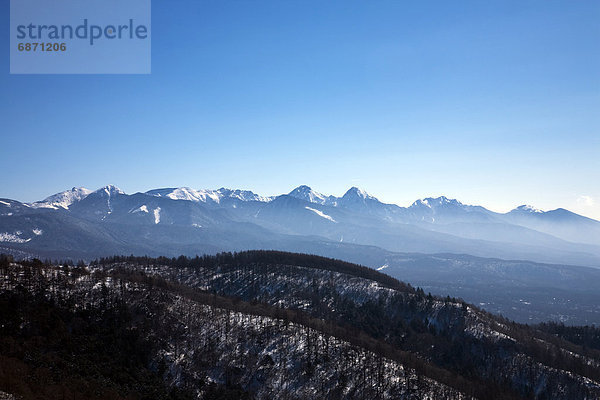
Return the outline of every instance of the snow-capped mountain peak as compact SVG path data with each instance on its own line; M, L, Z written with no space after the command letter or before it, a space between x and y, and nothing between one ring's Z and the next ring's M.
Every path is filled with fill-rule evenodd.
M346 208L357 210L361 210L361 212L379 210L388 206L384 204L374 197L370 195L365 191L356 187L352 187L341 197L337 199L337 205Z
M244 190L236 189L234 190L222 187L216 191L222 198L226 197L227 198L232 198L237 199L243 201L249 201L268 202L272 200L272 197L261 196L253 192L248 190Z
M412 203L411 207L421 207L432 208L427 199L418 199Z
M463 206L464 204L459 201L455 199L450 199L445 196L440 196L436 198L430 197L418 200L413 203L411 207L418 207L435 208L441 206L448 205Z
M93 192L98 194L110 196L118 194L125 194L125 192L116 186L111 184L109 184Z
M88 189L81 187L74 187L70 190L60 192L48 197L41 201L35 202L28 205L34 208L43 208L60 209L58 208L68 209L72 204L81 200L88 196L92 191Z
M175 200L182 200L196 202L210 202L219 203L221 198L220 194L216 191L203 189L199 190L192 189L188 187L181 187L177 188L168 188L149 190L146 194L158 197L166 197Z
M545 212L541 210L530 205L521 205L513 210L513 211L517 211L531 213L543 213Z
M372 196L362 189L361 189L357 187L351 187L342 197L343 199L358 198L364 200L378 200L373 196Z
M327 197L324 195L313 190L309 186L305 185L301 185L291 191L288 195L293 197L313 203L320 204L325 204L327 201Z
M138 243L136 251L148 251L144 240L151 240L152 246L172 251L159 237L168 238L181 228L179 243L195 240L210 250L213 243L241 243L239 247L249 247L278 240L276 235L309 235L330 240L373 245L384 248L388 246L405 251L448 251L452 249L480 248L473 240L484 241L486 255L520 257L526 246L555 251L557 255L548 256L546 251L534 254L542 260L580 262L598 266L600 250L587 250L579 245L600 246L600 222L560 209L541 212L530 206L522 206L508 213L498 213L439 195L423 198L407 208L382 202L357 187L350 188L342 197L323 195L306 186L301 186L276 198L262 197L250 191L222 188L215 190L195 190L188 187L175 187L151 190L146 193L123 194L122 190L110 185L92 192L83 188L75 188L30 205L4 198L0 200L0 232L13 235L17 230L31 232L35 229L44 230L43 240L51 239L54 232L70 232L74 241L92 250L93 243L88 244L80 236L82 229L106 244L107 251L120 248L105 236L105 229L115 229L115 235L124 235L116 243ZM152 240L140 234L142 227L160 230Z
M168 188L149 190L146 194L158 197L166 197L175 200L182 200L196 202L220 204L221 200L225 198L230 198L245 201L250 201L269 202L272 198L258 195L250 191L237 189L233 190L229 189L223 187L217 190L203 189L194 190L188 187L181 187L179 188Z

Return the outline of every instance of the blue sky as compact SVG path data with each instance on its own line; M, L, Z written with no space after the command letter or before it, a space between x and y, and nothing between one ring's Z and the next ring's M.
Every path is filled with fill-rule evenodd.
M0 110L1 132L0 161L0 196L29 202L77 185L94 189L112 182L127 192L174 186L247 188L266 195L281 194L302 183L329 194L341 194L351 186L359 186L383 200L405 205L421 197L443 195L503 212L526 202L543 209L562 207L600 219L600 1L555 2L551 1L372 2L336 1L152 1L152 74L145 76L123 75L9 75L8 1L1 2L0 11L5 22L1 39Z

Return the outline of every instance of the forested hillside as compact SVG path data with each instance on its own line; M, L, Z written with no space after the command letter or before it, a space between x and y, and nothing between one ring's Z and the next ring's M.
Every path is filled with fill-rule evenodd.
M259 251L192 258L113 257L75 266L68 263L17 262L5 256L0 261L3 280L0 296L1 341L0 390L26 399L49 398L255 398L260 399L347 398L380 398L591 399L600 397L600 353L591 340L548 326L533 328L496 317L458 299L436 297L371 269L327 258L288 253Z

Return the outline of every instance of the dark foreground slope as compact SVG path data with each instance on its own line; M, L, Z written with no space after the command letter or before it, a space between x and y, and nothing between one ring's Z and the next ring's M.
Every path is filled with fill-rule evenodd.
M66 390L76 394L68 398L257 398L463 398L473 396L479 398L591 399L600 397L600 353L533 328L500 319L456 299L433 297L371 269L325 258L278 252L250 252L191 259L110 258L100 260L89 267L74 268L2 262L1 320L0 390L29 398L62 398Z
M2 266L4 280L0 297L1 326L0 367L0 390L28 399L183 399L194 398L217 399L340 399L465 398L463 393L426 377L424 363L401 351L369 337L311 317L299 311L281 309L258 303L249 303L192 289L135 271L103 272L77 268L67 269L53 266L12 264Z

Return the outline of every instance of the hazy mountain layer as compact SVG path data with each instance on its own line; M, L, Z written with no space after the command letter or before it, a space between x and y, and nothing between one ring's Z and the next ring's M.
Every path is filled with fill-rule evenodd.
M113 185L92 192L82 187L53 195L42 201L29 204L8 200L0 201L0 242L5 246L44 255L57 255L62 251L89 257L113 253L117 249L138 254L174 254L178 253L193 254L207 251L245 249L272 242L276 235L283 241L292 240L287 235L314 236L321 240L370 245L397 252L464 253L480 256L595 266L600 266L600 222L561 209L543 212L529 206L522 206L506 214L498 214L479 206L471 206L443 197L418 200L406 208L379 202L376 198L357 188L351 188L342 197L328 196L315 192L307 186L300 186L287 195L264 197L248 191L224 189L210 190L196 190L188 188L169 188L128 195ZM62 244L47 238L56 235L59 230Z

